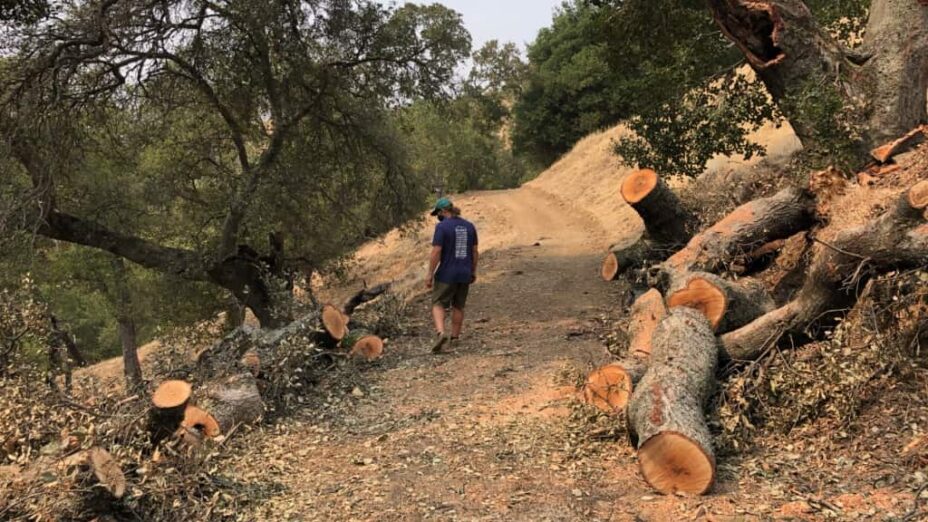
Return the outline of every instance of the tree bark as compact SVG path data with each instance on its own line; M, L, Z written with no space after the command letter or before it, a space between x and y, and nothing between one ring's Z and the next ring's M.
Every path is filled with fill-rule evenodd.
M669 314L660 324L655 332L650 366L636 387L628 405L628 416L631 439L638 450L639 463L644 478L652 487L665 494L676 493L703 494L711 488L715 477L715 460L711 437L702 411L714 387L718 353L716 339L707 320L696 310L681 307L670 310Z
M911 206L911 195L921 184L901 194L892 209L867 224L838 232L834 238L817 239L813 251L813 259L803 284L792 301L721 337L725 356L735 360L754 360L787 333L804 334L814 325L824 319L828 310L842 310L855 299L855 290L869 273L902 267L923 265L928 257L928 225L924 221L921 209Z
M928 86L928 9L912 0L873 0L861 50L851 55L819 24L802 0L708 0L709 9L724 35L737 45L794 128L804 146L814 147L819 134L814 124L784 101L799 95L806 85L833 86L834 90L844 101L845 109L862 108L860 150L862 155L874 147L903 134L926 119L926 90ZM860 107L862 99L868 104Z
M143 383L140 363L137 351L138 347L131 295L128 283L128 273L122 258L114 257L112 261L115 282L114 289L116 293L116 316L118 332L121 344L127 392L131 393L140 389Z
M251 373L244 373L221 379L208 384L205 398L202 404L203 409L211 414L218 424L221 433L228 434L236 426L242 424L251 424L256 422L265 414L265 406L255 379Z
M773 240L785 238L809 227L812 223L814 211L814 200L807 192L789 188L767 198L757 199L740 206L716 224L692 238L688 244L655 268L654 283L660 288L666 289L672 282L688 272L718 272L739 256Z
M653 243L644 237L637 237L631 236L611 246L601 265L601 277L606 281L613 281L620 275L631 269L642 267L648 260L657 254Z

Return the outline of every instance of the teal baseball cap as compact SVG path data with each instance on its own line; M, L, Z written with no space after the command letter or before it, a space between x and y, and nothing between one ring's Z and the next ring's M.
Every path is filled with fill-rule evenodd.
M431 215L434 216L438 215L442 210L446 210L451 209L453 205L451 201L447 198L441 197L443 198L438 199L434 206L433 211L432 209Z

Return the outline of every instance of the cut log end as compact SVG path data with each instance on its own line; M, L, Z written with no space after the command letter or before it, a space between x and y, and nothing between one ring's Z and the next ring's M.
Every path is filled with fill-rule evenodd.
M169 380L161 383L152 396L152 400L155 407L159 409L165 409L176 408L185 404L189 401L192 391L191 385L185 381L179 380Z
M638 452L640 468L645 479L652 487L664 494L681 493L699 495L706 493L712 486L715 476L715 463L706 451L697 443L683 434L668 431L656 434L641 445Z
M384 350L384 344L383 340L376 336L372 335L366 335L358 340L352 347L349 353L349 356L367 361L374 361L379 359L383 356Z
M338 308L330 304L326 304L323 308L322 313L322 323L327 333L334 339L338 341L342 340L347 333L347 324L346 315Z
M597 369L591 372L583 389L583 401L607 413L615 413L624 409L627 404L633 390L633 380L631 375L621 364L610 364Z
M92 470L99 483L115 498L119 499L123 497L125 493L127 484L122 470L120 466L108 451L99 447L93 447L89 452L89 463Z
M198 407L190 405L186 408L183 420L181 426L189 430L194 430L209 438L214 438L220 435L221 432L220 427L216 419L206 411Z
M908 191L908 201L911 206L916 209L928 209L928 180L917 183Z
M627 203L633 204L640 202L652 192L658 184L659 179L657 173L650 169L640 169L628 175L622 183L621 192L622 197Z
M601 277L606 281L614 281L619 273L619 264L617 256L613 252L609 252L603 260L601 268Z
M727 310L727 299L724 291L702 277L694 277L687 283L686 287L671 294L668 299L668 308L682 306L692 308L701 312L709 321L713 329L717 329Z

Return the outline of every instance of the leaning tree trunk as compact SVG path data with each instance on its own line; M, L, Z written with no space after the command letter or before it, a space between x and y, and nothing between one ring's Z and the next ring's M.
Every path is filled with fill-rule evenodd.
M804 283L791 302L762 316L742 327L726 334L721 339L725 355L734 360L754 360L787 333L805 333L830 311L843 309L854 300L856 290L867 273L901 267L924 265L928 259L928 227L923 214L928 202L928 181L923 181L901 195L893 208L881 216L862 226L841 231L832 238L818 238L814 250L813 259Z
M849 53L821 26L801 0L708 0L709 8L724 35L737 45L792 125L804 146L814 148L820 134L814 122L788 101L799 96L810 85L829 87L844 101L845 110L861 109L861 153L902 134L926 119L926 90L928 86L928 7L914 0L872 0L862 48Z
M677 493L702 494L710 489L715 479L715 460L711 438L704 415L703 409L715 385L715 373L718 356L717 341L708 322L697 310L684 307L672 309L655 331L650 367L637 385L628 405L628 421L633 443L637 448L640 468L645 479L652 487L665 494Z

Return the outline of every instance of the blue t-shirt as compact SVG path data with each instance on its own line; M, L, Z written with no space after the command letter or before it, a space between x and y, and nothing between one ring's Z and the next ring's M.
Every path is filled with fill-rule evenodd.
M476 229L472 223L459 217L453 217L444 220L436 226L432 244L442 248L440 265L436 273L436 280L445 283L470 283L473 275L474 248L478 242Z

